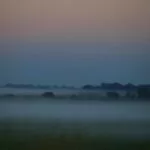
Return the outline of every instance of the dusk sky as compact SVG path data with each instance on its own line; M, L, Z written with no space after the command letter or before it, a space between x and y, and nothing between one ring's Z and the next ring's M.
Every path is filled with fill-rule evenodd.
M14 83L52 84L62 85L62 84L79 86L85 84L99 84L102 82L117 82L126 83L131 82L135 84L144 83L150 83L150 0L0 0L0 84L5 84L9 82Z

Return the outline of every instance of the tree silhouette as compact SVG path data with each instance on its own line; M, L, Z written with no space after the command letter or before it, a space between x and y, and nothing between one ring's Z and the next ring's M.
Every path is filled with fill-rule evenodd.
M137 91L139 99L140 98L147 98L145 99L149 98L150 100L150 89L146 87L139 87Z
M115 99L113 98L118 99L120 97L119 93L115 92L107 92L107 97L111 98Z
M55 97L55 94L52 92L46 92L41 95L44 97L51 98Z

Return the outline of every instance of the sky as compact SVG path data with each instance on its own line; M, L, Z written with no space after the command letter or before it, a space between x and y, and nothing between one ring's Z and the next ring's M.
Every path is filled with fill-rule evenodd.
M12 0L1 0L0 3L0 84L5 84L9 82L14 83L51 84L55 84L62 85L62 84L79 86L85 84L99 84L102 82L117 82L126 83L131 82L135 84L150 83L150 29L150 0Z

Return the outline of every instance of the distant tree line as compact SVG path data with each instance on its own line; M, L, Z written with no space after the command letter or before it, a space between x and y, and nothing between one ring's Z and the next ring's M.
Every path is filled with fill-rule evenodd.
M124 85L120 83L114 82L116 83L103 83L99 85L89 85L91 84L85 85L81 88L87 90L103 89L104 91L105 89L108 90L136 90L136 89L145 87L146 88L150 88L150 84L136 85L129 83Z
M135 85L130 83L124 85L119 83L103 83L100 85L95 85L97 86L91 85L84 85L82 88L82 89L87 90L109 90L113 92L107 92L107 97L114 98L119 98L120 96L118 92L116 91L118 90L122 90L126 91L126 97L129 98L136 98L134 97L138 98L149 99L150 101L150 84ZM136 95L131 92L134 91L136 92Z
M150 88L147 86L142 86L137 89L138 97L140 98L149 99L150 101Z
M132 99L136 98L141 99L145 99L150 100L150 84L140 85L134 85L130 83L123 85L119 83L103 83L100 85L95 85L97 86L91 85L85 85L81 88L84 90L106 90L106 97L113 99L119 99L121 97L118 91L119 90L123 90L127 93L126 94L124 97ZM13 84L8 84L4 86L6 87L21 88L33 88L34 86L35 85L29 84L26 85L22 84L15 85ZM53 92L49 91L50 92L46 92L41 95L41 96L49 98L53 98L57 96ZM13 97L16 95L12 94L4 94L3 97ZM50 86L35 86L42 88L47 89L49 90ZM74 95L69 98L74 98L78 95ZM67 88L66 86L64 87L63 85L63 88Z
M17 88L32 89L52 89L50 88L56 89L60 89L58 88L65 89L73 89L76 87L63 85L62 86L52 85L53 86L47 85L40 85L26 84L17 84L9 83L5 85L2 87L9 88Z
M144 87L141 87L137 88L136 92L136 96L134 93L127 91L127 92L125 96L125 98L134 99L136 98L141 99L145 99L150 100L150 88ZM110 98L111 99L119 99L121 97L119 93L117 92L111 91L113 92L108 91L110 92L106 92L106 97ZM54 98L56 95L52 92L46 92L42 94L43 97L52 98ZM71 98L75 98L79 95L73 95L69 98L73 99Z

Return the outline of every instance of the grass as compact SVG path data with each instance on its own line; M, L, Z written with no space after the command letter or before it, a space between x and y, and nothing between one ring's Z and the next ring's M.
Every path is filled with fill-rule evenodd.
M72 135L62 134L58 136L50 135L33 135L23 136L23 134L19 134L18 136L15 134L8 134L6 135L1 135L0 138L0 149L3 150L52 150L81 150L130 150L149 150L150 148L150 141L148 140L129 140L117 139L109 137L105 137L97 136L91 137L91 136L76 134L78 135Z
M143 138L138 139L130 138L121 138L117 136L113 136L109 135L101 134L92 135L85 132L84 133L84 128L81 128L81 130L73 128L74 132L70 134L70 132L66 132L65 128L61 128L61 124L57 123L52 123L51 128L52 132L47 131L48 128L45 128L46 132L45 133L43 128L42 132L34 132L34 127L36 128L38 124L33 124L32 129L28 131L29 125L27 121L23 122L18 122L18 123L12 121L0 122L0 150L150 150L150 140L149 138L141 139ZM56 134L57 129L61 129L61 132L60 132ZM41 130L41 126L40 128L35 129L35 131L37 130ZM23 125L23 128L17 128L22 126L19 125ZM41 124L43 127L44 128L45 127ZM69 130L67 126L66 128Z

